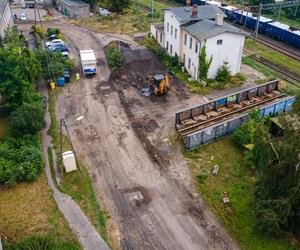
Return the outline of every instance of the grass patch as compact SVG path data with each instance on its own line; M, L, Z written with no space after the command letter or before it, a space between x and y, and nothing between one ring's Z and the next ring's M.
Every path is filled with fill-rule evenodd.
M242 58L242 63L247 65L253 68L263 74L267 79L268 80L263 79L259 80L256 81L257 84L265 83L266 81L270 81L276 79L277 79L277 77L273 70L264 66L259 63L254 59L248 56L246 56Z
M245 42L245 48L249 50L255 54L256 56L260 56L266 59L276 65L293 73L297 75L300 75L300 62L282 54L263 45L255 42L254 41L253 39L247 38Z
M162 21L162 15L156 15L152 20L149 14L134 10L129 9L123 14L118 14L114 13L110 16L107 17L96 15L92 17L76 20L68 20L73 24L85 27L97 31L112 33L115 33L131 35L135 33L142 32L149 32L151 22L158 22Z
M154 1L154 11L157 12L158 12L162 13L164 8L169 8L170 6L160 2L156 1ZM135 2L143 5L147 7L151 8L151 0L132 0L132 2Z
M256 177L254 173L248 169L243 164L244 154L239 148L234 145L232 136L228 136L223 139L218 141L201 147L189 152L184 151L183 154L187 159L198 190L203 196L206 202L217 215L221 221L238 241L243 249L259 250L270 249L274 249L278 250L285 249L294 249L291 243L284 239L272 239L256 233L253 229L255 218L253 211L253 205L254 198L253 194ZM222 193L226 191L229 193L230 204L225 206L222 200ZM216 164L219 165L219 172L215 178L210 175L211 168Z
M68 173L64 173L61 181L60 190L71 196L77 203L81 208L104 239L107 240L106 219L107 215L106 212L101 209L98 203L93 189L92 182L91 178L83 165L79 162L80 168L80 173L79 170ZM59 156L59 142L60 144L59 135L59 126L56 118L55 101L55 96L52 92L49 95L49 109L51 121L51 125L49 131L52 138L57 156ZM63 134L62 141L62 148L63 152L66 151L71 150L71 146L67 136ZM56 158L61 170L62 164L60 157ZM54 167L52 167L53 173L54 175ZM51 157L48 155L49 159ZM52 151L50 154L52 155ZM48 153L49 155L49 148Z
M58 209L52 195L52 192L48 186L45 173L42 173L35 182L27 183L21 183L9 189L1 190L0 197L0 219L1 223L0 228L0 234L5 243L11 244L25 238L33 235L42 236L47 236L68 242L72 242L78 245L76 237L69 228L67 222ZM3 237L7 237L6 241Z

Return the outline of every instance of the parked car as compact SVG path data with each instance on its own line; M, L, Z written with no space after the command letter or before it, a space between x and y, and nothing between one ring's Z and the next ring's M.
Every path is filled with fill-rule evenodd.
M60 39L54 39L54 40L47 42L45 43L47 44L45 44L48 49L50 46L54 47L56 45L63 45L64 46L65 45L63 41Z
M27 19L27 17L25 13L21 13L19 16L19 20L24 21L28 20Z
M61 52L63 56L68 56L69 54L69 50L66 46L62 45L59 45L51 47L48 49L52 52L59 51Z

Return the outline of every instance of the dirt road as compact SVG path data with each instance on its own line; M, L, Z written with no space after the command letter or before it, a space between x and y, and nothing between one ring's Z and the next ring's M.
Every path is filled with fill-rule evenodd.
M96 53L98 62L97 75L92 78L82 78L82 82L65 87L57 102L57 110L60 116L65 118L70 124L80 115L86 117L79 123L74 123L70 129L73 142L80 159L84 162L93 178L94 186L99 199L103 199L106 207L119 227L121 247L127 249L238 249L237 245L226 235L214 216L210 213L200 197L193 196L194 188L187 164L181 154L180 149L174 139L174 112L180 108L198 103L203 99L198 96L191 96L181 84L174 80L172 90L168 95L157 98L143 96L141 90L145 76L149 73L165 72L166 68L158 62L152 53L138 46L127 47L123 46L126 62L119 75L110 74L105 62L103 44L108 42L108 38L100 34L96 34L81 28L64 24L55 24L62 32L70 42L71 51L78 57L78 50L92 48ZM143 200L135 201L142 196Z

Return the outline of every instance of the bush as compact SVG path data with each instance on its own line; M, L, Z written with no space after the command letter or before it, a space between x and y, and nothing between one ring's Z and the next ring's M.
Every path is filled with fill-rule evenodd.
M223 82L225 83L229 81L230 77L229 65L227 64L230 64L226 61L224 61L222 66L218 69L217 74L215 80L219 82Z
M106 58L109 66L113 71L119 69L121 66L123 62L123 56L121 50L120 52L118 48L108 48L106 51Z
M262 232L267 235L275 237L280 235L280 227L278 221L278 219L274 211L270 209L260 208L256 208L256 219L255 228L257 231Z
M10 114L9 120L10 130L13 136L19 136L29 134L33 135L40 131L41 129L45 127L46 124L44 118L44 109L42 105L42 102L34 102L30 103L25 103Z
M60 34L60 30L57 28L48 28L47 31L47 36L50 37L51 35L55 35L58 36Z
M0 183L5 184L9 186L13 185L18 182L25 181L31 181L35 180L38 176L42 168L42 159L39 146L40 146L39 135L30 135L22 137L15 138L8 136L0 145Z

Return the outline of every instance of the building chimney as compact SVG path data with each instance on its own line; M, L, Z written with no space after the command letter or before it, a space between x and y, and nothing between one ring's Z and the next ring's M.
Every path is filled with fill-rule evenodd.
M215 24L218 25L222 26L224 22L224 18L223 14L216 14L215 20Z
M193 4L191 11L191 16L193 17L197 17L198 15L198 5L197 4Z
M191 4L191 0L186 0L185 3L186 6L190 6Z

